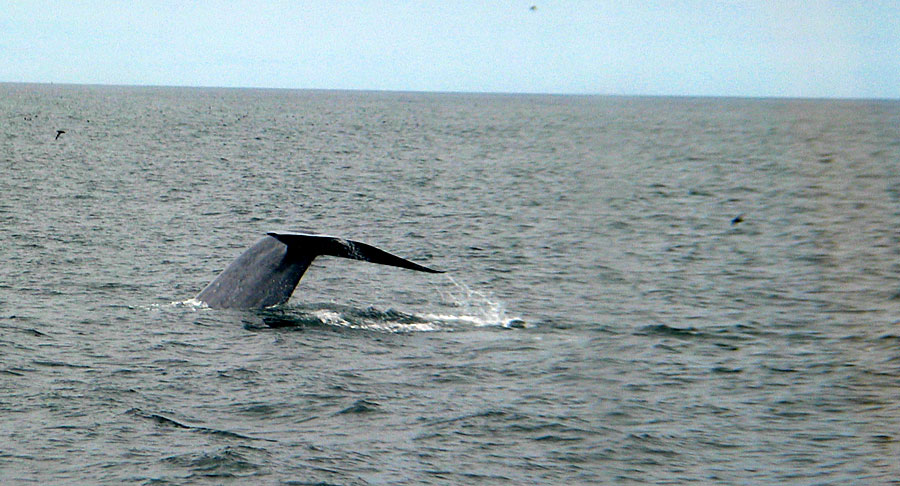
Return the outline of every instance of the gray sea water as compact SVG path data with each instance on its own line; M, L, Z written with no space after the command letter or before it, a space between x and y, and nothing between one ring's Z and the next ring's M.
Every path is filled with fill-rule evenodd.
M887 484L900 474L900 102L596 97L204 89L1 84L0 100L0 484ZM263 232L305 228L367 242L447 273L432 275L328 257L317 259L286 306L262 311L215 311L185 304Z

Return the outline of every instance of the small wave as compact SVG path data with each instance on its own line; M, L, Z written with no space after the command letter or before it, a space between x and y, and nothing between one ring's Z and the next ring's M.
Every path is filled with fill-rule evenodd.
M264 438L253 437L226 430L186 424L156 413L147 412L138 408L133 408L126 411L125 414L155 422L159 426L169 427L187 430L198 433L214 435L227 438L254 441L276 442L275 440Z
M692 327L682 328L669 326L665 324L656 324L642 327L637 334L654 335L688 338L697 337L705 337L705 334Z
M350 414L364 414L376 412L379 410L380 406L376 403L365 399L361 399L356 401L354 404L338 412L337 415Z
M266 456L260 450L252 448L235 446L227 446L208 451L197 451L170 456L162 459L167 463L190 470L194 475L205 478L243 478L256 475L262 466L266 457L256 457L260 455Z

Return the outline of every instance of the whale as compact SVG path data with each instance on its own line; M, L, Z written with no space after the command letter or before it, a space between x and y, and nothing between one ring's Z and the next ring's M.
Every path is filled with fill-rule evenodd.
M309 232L269 232L240 255L194 298L212 309L260 309L284 304L289 300L300 280L313 261L320 256L332 256L358 260L428 273L445 273L418 264L364 243L328 235Z

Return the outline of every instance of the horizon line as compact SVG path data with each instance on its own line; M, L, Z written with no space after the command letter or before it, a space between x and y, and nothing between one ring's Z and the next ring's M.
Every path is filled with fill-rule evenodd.
M672 98L695 99L720 99L826 101L900 101L900 98L851 96L805 96L783 95L753 95L687 94L614 93L564 92L512 91L426 90L404 89L352 88L331 88L248 86L227 86L176 84L134 84L34 81L12 81L0 80L0 84L77 86L88 87L153 88L209 89L232 90L260 90L283 91L386 93L466 95L527 96L592 97L629 98Z

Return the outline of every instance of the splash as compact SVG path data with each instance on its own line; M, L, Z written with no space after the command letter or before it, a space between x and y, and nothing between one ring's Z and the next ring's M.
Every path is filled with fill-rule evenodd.
M265 321L268 327L292 327L325 326L393 333L440 331L455 331L470 328L490 327L519 328L529 327L522 318L510 315L503 303L446 275L451 287L437 290L441 299L440 306L452 309L448 312L416 313L407 313L393 309L381 310L375 307L362 309L330 303L310 303L270 309Z
M511 316L503 303L445 274L451 285L435 290L440 297L439 307L449 308L448 312L408 313L389 308L385 311L372 307L363 309L331 303L288 304L250 312L261 318L259 326L266 328L325 326L395 333L462 330L466 328L483 327L524 328L529 326L522 318ZM193 298L182 301L172 302L164 307L199 311L210 309L204 302Z
M484 293L473 289L464 283L460 282L448 275L446 277L453 286L450 290L441 292L442 299L446 305L460 309L459 314L428 314L424 317L430 320L447 323L465 324L478 327L493 326L512 328L522 328L527 327L525 321L519 317L511 317L502 302L495 300Z

